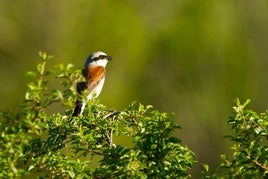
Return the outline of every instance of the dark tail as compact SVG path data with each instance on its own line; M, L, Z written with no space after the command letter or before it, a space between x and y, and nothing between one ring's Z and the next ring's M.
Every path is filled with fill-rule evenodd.
M77 100L76 105L74 111L72 115L72 117L78 116L81 112L82 106L82 102L79 100Z
M72 117L77 116L81 114L82 106L82 101L78 99L76 102L76 106L73 113ZM78 83L77 84L77 91L78 95L81 95L82 93L86 88L86 83L84 82L80 82ZM78 97L79 99L79 96Z

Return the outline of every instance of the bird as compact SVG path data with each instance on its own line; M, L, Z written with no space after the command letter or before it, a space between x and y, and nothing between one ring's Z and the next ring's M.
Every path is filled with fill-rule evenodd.
M86 60L84 67L82 70L82 75L85 77L86 81L78 82L77 85L77 94L80 95L76 101L76 105L72 117L83 115L82 114L88 101L98 97L100 94L102 90L104 84L106 71L105 68L108 62L108 61L112 60L112 57L101 51L97 51L93 53L92 53ZM81 96L84 92L87 93L87 100L82 100L81 101Z

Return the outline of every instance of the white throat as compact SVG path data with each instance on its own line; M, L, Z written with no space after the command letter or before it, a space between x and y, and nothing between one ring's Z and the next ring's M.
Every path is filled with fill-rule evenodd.
M98 66L106 67L106 66L108 62L108 60L104 59L100 59L102 60L93 61L88 64L89 67L93 67Z

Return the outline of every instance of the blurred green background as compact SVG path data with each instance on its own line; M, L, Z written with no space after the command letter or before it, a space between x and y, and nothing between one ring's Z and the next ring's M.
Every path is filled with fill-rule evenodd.
M118 0L59 0L55 1L49 0L38 1L34 0L23 1L19 0L1 0L0 5L0 73L1 87L0 100L0 110L11 108L24 98L27 79L24 75L27 70L33 70L38 62L38 51L45 51L55 56L51 64L64 63L73 63L76 68L81 68L85 60L90 53L100 49L115 58L108 64L106 82L102 93L100 97L101 103L111 108L123 109L133 100L152 105L161 111L176 112L175 121L184 128L175 133L196 154L199 161L214 165L219 159L219 154L228 151L228 142L222 138L229 131L226 122L232 111L233 101L237 96L243 101L249 97L254 100L250 107L259 112L264 111L268 108L267 98L268 72L268 2L264 0L229 0L225 1L205 0L168 0L150 1L138 0L134 1Z

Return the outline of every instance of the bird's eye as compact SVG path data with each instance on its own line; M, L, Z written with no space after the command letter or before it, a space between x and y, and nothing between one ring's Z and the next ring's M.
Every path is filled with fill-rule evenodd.
M99 57L96 57L92 58L92 61L96 61L99 60Z
M107 57L105 55L101 55L100 54L99 59L105 59Z

